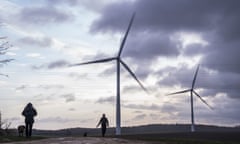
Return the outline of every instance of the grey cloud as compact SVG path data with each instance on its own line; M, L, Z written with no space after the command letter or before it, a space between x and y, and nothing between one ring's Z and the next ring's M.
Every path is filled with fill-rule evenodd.
M57 95L56 93L49 94L43 93L39 93L41 94L38 94L34 96L33 96L35 100L41 103L42 102L50 101L54 101Z
M72 102L76 100L75 95L71 93L67 94L64 94L59 97L61 97L65 98L65 102Z
M116 73L116 66L114 65L115 66L111 66L111 67L106 69L102 72L98 75L100 76L107 76L112 75Z
M64 0L47 0L48 4L49 4L53 6L64 4L68 4L72 6L74 6L78 4L79 0L66 0L68 1Z
M32 45L37 46L43 48L47 48L51 46L52 46L53 42L53 40L51 38L47 37L25 37L18 40L20 43L21 43L25 45L32 46Z
M141 33L129 35L126 45L126 46L124 49L123 55L128 57L136 59L136 61L140 61L140 64L142 61L146 61L155 59L159 57L160 56L176 56L179 54L179 50L177 48L177 41L171 40L169 35L165 33L156 33L152 32L148 33L146 32L142 32L144 33Z
M240 74L226 73L218 73L214 74L210 74L204 75L204 78L200 78L198 84L200 88L204 88L203 94L214 94L215 92L215 95L219 93L226 93L229 97L234 98L240 98L239 96L239 92L240 78Z
M133 93L140 92L138 91L142 88L139 86L125 86L122 91L124 93Z
M240 73L240 69L238 60L239 58L239 57L238 53L240 52L239 48L240 42L237 42L239 41L229 43L226 41L222 41L219 39L214 39L211 45L205 50L209 50L209 52L206 52L206 53L203 58L201 63L202 63L207 67L210 69L211 69L223 72L227 72Z
M116 55L110 55L100 52L98 52L94 55L85 55L82 59L84 60L81 62L91 61L103 59L109 58L116 57ZM108 62L109 64L112 62Z
M99 52L95 55L92 55L86 56L82 59L91 60L96 60L108 58L113 57L115 56L111 56L104 53Z
M200 44L192 44L188 46L187 45L186 49L183 50L183 55L185 56L192 57L203 53L204 51L204 46Z
M20 20L24 22L24 23L33 24L42 24L40 25L55 23L60 23L69 21L73 20L73 16L70 12L66 12L66 10L61 9L61 10L54 7L25 7L27 8L23 8L20 12Z
M102 8L107 4L105 3L110 1L104 0L100 0L102 1L96 0L90 0L92 1L86 0L66 0L68 1L64 0L49 0L47 1L49 5L54 6L59 6L64 5L62 4L68 5L72 7L80 7L78 6L86 8L87 10L98 11L102 10Z
M56 84L54 85L39 85L38 88L49 89L63 89L64 87L64 85Z
M225 93L232 98L239 98L239 75L240 71L239 62L239 41L240 36L239 27L239 0L233 0L224 1L214 0L205 0L197 1L185 0L177 1L171 0L167 1L161 0L153 0L149 1L139 0L137 1L113 3L105 7L100 16L92 25L91 30L92 33L101 32L119 32L124 33L130 18L132 11L136 11L137 15L123 51L123 56L133 59L132 63L141 65L142 69L137 67L137 72L142 72L144 68L147 71L139 75L146 77L149 68L148 67L156 58L162 56L166 57L171 56L177 56L181 54L190 58L198 54L202 55L201 63L204 65L200 69L196 84L197 90L203 88L199 93L203 96L212 96L216 97L220 93ZM184 88L190 88L195 70L195 67L191 69L182 65L178 65L178 68L169 68L163 69L154 74L159 80L158 84L161 86L180 86ZM208 41L209 45L203 48L198 45L192 45L184 50L176 46L179 44L170 39L172 34L182 31L198 32L203 33L203 38ZM238 104L231 106L231 100L228 105L224 105L222 116L233 117L236 121L240 118L232 116L239 112L237 110ZM135 109L160 109L164 111L173 110L176 108L169 106L159 106L157 105L149 106L126 104L124 106ZM98 101L101 103L107 102L113 104L114 101L106 98ZM185 112L177 114L185 119L190 114ZM214 101L215 104L222 105L222 103ZM143 61L147 61L145 65L142 65ZM230 99L225 99L226 103ZM234 99L237 104L239 101Z
M197 119L198 123L208 123L212 124L235 125L239 123L239 115L236 114L239 113L238 104L239 106L239 101L237 101L222 94L219 95L215 96L215 98L214 99L210 99L209 103L214 107L214 111L209 109L203 104L198 100L194 101L194 106L195 118ZM190 123L191 114L190 107L190 98L187 98L188 101L181 101L173 102L169 101L168 103L164 103L164 104L159 112L160 113L153 113L149 114L150 117L155 120L161 120L163 119L168 120L172 122L171 120L176 120L177 122L182 121L186 122L186 121ZM183 99L184 97L180 98Z
M161 112L167 113L171 112L176 111L178 110L176 106L172 104L168 103L167 103L163 104L163 106L161 108Z
M57 60L59 61L55 61L49 64L48 65L48 69L52 69L57 68L67 67L69 64L70 63L64 60Z
M27 88L27 86L26 85L22 85L18 87L16 87L16 90L23 90Z
M41 64L43 65L40 65L36 66L38 65L33 65L32 64L31 69L36 70L42 69L45 68L45 65Z
M76 111L76 109L74 108L70 108L67 110L72 111Z
M240 2L236 0L224 1L213 0L210 2L206 0L197 1L185 0L178 1L170 0L171 1L155 0L147 1L141 0L136 1L124 1L112 3L104 8L99 19L94 21L91 28L91 32L104 32L108 31L115 32L125 32L130 17L133 11L137 11L137 14L131 30L124 50L126 55L140 61L142 59L151 62L158 56L175 56L181 54L182 49L177 48L178 44L168 40L174 33L181 32L194 32L201 33L204 39L208 41L210 44L203 49L198 46L192 46L183 53L188 56L193 56L197 54L201 54L204 56L203 63L210 64L216 64L226 63L231 65L225 66L219 66L207 67L212 69L236 72L240 72L237 65L239 49L238 50L240 34L238 24L239 26L240 21L238 17L240 10L237 6Z
M113 96L109 96L111 97L105 97L99 98L96 102L96 103L105 104L114 104L115 102L115 97Z
M225 17L231 22L237 20L235 16L239 13L239 9L235 6L240 4L238 0L223 1L213 0L210 2L206 0L198 1L185 0L179 1L172 0L168 1L160 0L153 0L149 1L141 0L137 0L139 1L129 2L126 1L113 3L105 7L105 8L102 12L102 17L94 22L92 29L100 31L112 29L123 30L124 21L128 21L127 20L126 16L129 16L132 12L136 10L138 18L136 18L136 23L138 24L138 28L144 30L157 31L161 30L168 31L184 30L203 31L214 29L216 25L224 25L229 22L223 21ZM230 23L229 26L235 26L236 23ZM223 24L217 23L222 20ZM124 7L124 9L121 8Z
M43 93L39 93L34 95L33 94L33 98L40 101L44 98L44 94Z
M239 80L240 75L236 73L232 73L226 72L225 73L213 72L204 66L206 65L200 65L200 67L196 82L195 88L198 89L204 89L200 92L201 96L214 96L219 93L225 93L229 96L233 98L240 98L238 95L239 91L240 79ZM190 88L192 83L194 74L196 70L196 66L191 69L186 68L188 67L182 66L181 68L175 69L173 67L170 73L168 70L161 70L160 72L161 76L164 72L162 71L165 71L165 77L160 80L159 80L158 84L160 85L169 86L175 86L180 85L183 89L180 90L188 89Z
M8 120L12 121L17 121L21 120L20 117L13 117Z
M225 93L229 96L233 98L240 98L239 95L239 84L240 78L239 80L240 75L239 58L238 52L239 54L239 47L240 43L237 41L232 41L224 40L217 38L215 38L211 40L211 45L208 46L206 50L205 54L201 61L202 65L208 69L216 72L213 74L209 73L204 80L205 80L205 84L204 81L201 86L208 90L204 90L204 94Z
M214 110L217 112L213 115L216 115L220 121L223 121L223 117L227 117L227 119L231 120L231 122L235 123L239 123L240 116L238 114L240 111L238 108L239 104L239 101L237 101L234 99L227 99L223 97L218 97L216 101L216 103L214 107Z
M160 119L161 115L160 117L160 114L159 114L152 113L148 115L154 120L156 120Z
M172 86L181 85L183 87L187 87L187 88L191 86L191 84L195 70L194 72L194 69L189 70L185 65L183 65L179 67L181 68L167 67L164 69L162 69L155 73L155 75L164 75L164 78L160 79L158 82L159 85Z
M65 118L59 117L49 117L47 118L42 118L38 119L38 122L41 123L47 123L52 122L57 123L55 122L62 123L66 123L75 121L77 120Z
M150 69L151 64L148 64L150 63L146 60L145 62L142 58L142 60L134 60L131 58L130 57L130 61L125 61L124 59L124 61L129 67L136 76L143 84L144 86L143 80L147 78L152 72L151 67ZM132 79L133 78L129 72L124 68L123 67L123 72L130 78L128 79ZM135 64L136 65L136 69L133 69L132 66L133 65ZM128 58L127 60L129 60Z
M149 110L160 110L161 108L161 106L159 105L153 104L149 105L137 104L123 104L123 107L133 109Z
M137 110L132 113L136 113L137 114L138 113L139 114L144 112Z
M91 32L97 32L102 31L100 32L112 31L116 32L117 31L120 29L125 29L126 23L128 20L131 9L132 3L118 2L119 3L115 3L108 5L103 9L101 17L95 21L91 27ZM124 10L121 8L124 7Z
M239 30L237 26L239 21L236 17L240 11L235 7L239 2L234 0L229 2L221 1L211 1L210 3L207 1L202 1L194 2L185 0L180 2L171 1L169 2L152 1L145 5L144 6L141 12L137 12L137 17L134 23L133 28L134 32L137 34L145 32L146 33L152 32L153 34L159 32L159 34L170 36L173 32L184 31L195 31L204 33L203 38L210 43L208 46L203 47L199 45L191 45L183 51L184 55L190 58L198 54L202 54L203 56L201 63L210 70L216 70L220 72L218 76L206 75L210 77L207 84L199 82L200 88L205 88L204 93L215 93L215 95L220 92L226 92L229 96L237 98L238 92L236 87L238 86L238 74L240 71L238 61L239 57L238 55L239 51L238 49L239 45L237 31ZM126 25L128 21L126 18L124 21L120 15L126 13L111 13L112 17L107 13L104 12L111 8L109 5L103 13L101 18L93 23L92 31L107 31L105 30L125 31L122 25ZM159 84L168 86L179 85L188 88L191 84L195 70L186 70L186 68L182 68L172 75L158 82ZM175 8L171 13L161 12L162 18L156 17L149 15L149 11L145 13L146 7L152 5L150 12L154 10L157 11L162 5L166 7L179 4L181 6ZM135 60L139 58L141 54L137 53L131 52L131 43L134 43L134 39L129 38L126 44L130 47L125 49L126 56L134 58ZM148 58L150 60L154 59L156 56L164 54L168 57L168 54L160 51L155 51L155 53L143 53L142 57ZM144 1L136 1L136 4L131 3L126 5L134 7L133 5L143 5ZM121 4L117 3L118 4L112 4L116 7L114 11L121 11L120 7ZM199 24L191 21L196 18L199 18L201 22ZM109 19L119 18L117 24L109 20ZM191 7L191 12L188 11L182 6ZM177 55L179 54L178 48L172 51ZM176 14L177 20L172 14ZM154 21L148 20L154 17ZM142 37L138 39L141 43ZM163 19L167 17L167 21ZM172 42L168 42L176 46ZM144 67L145 71L148 67ZM161 20L161 23L156 22ZM234 30L237 32L230 32ZM161 73L167 74L162 71ZM225 20L229 18L229 21ZM171 70L170 73L174 73ZM163 17L164 13L166 16Z
M48 63L43 64L36 66L38 65L33 65L32 64L31 69L35 70L44 69L50 69L61 68L68 67L70 63L68 61L64 60L58 60Z
M240 11L236 6L237 5L239 5L239 1L235 0L236 1L232 0L225 5L227 5L226 8L228 8L224 10L224 14L225 14L223 18L218 21L219 28L218 26L217 29L217 36L222 40L230 41L234 41L239 40L240 36L240 31L238 27L239 27L240 23L240 21L238 17L238 14Z
M147 105L139 104L127 104L127 101L122 100L122 106L126 108L134 109L145 110L160 110L161 108L161 106L156 104ZM111 97L105 97L99 98L96 102L96 103L105 104L114 104L116 99L114 96L109 96Z
M144 119L144 118L148 116L145 114L138 114L140 115L136 115L132 120L136 120L136 121Z
M86 119L80 120L80 123L87 123L94 120L93 118L88 118L90 119Z
M87 73L84 74L80 74L78 73L73 72L68 75L68 76L77 80L79 80L83 78L86 79L88 75Z
M222 95L218 95L214 100L214 106L213 104L214 110L208 110L207 108L198 106L196 108L196 115L199 121L201 121L207 123L212 122L215 124L231 125L235 125L239 124L239 122L240 116L238 115L239 111L238 107L239 103L239 101L237 101L234 99L232 99ZM180 112L179 116L184 118L184 114ZM188 115L190 118L190 113Z

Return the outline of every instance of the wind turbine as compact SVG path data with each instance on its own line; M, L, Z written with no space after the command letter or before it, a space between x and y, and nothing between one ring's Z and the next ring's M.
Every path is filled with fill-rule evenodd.
M116 77L117 81L116 86L117 86L116 93L117 98L116 99L116 135L121 135L121 115L120 98L120 65L122 64L123 67L130 73L132 77L136 80L143 90L147 92L146 88L144 87L133 72L128 66L121 58L121 56L123 49L124 46L129 32L133 22L135 16L135 12L132 16L126 32L122 40L119 51L117 55L117 56L109 58L97 60L80 63L69 65L72 66L77 66L89 64L103 63L108 62L115 60L116 60L116 73L117 73Z
M197 69L195 73L192 83L192 85L191 89L189 89L173 93L167 94L170 95L180 94L183 93L190 92L191 106L191 132L194 132L195 130L194 116L193 101L193 96L194 94L205 104L211 109L214 109L198 94L194 89L194 88L197 76L199 70L199 66L198 64Z

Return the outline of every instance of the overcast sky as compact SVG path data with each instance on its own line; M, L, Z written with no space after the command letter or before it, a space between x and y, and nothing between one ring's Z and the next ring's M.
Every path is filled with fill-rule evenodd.
M116 56L120 46L121 40L126 30L132 14L137 13L122 53L122 58L149 91L149 93L144 92L138 84L125 69L121 68L121 90L122 126L162 123L190 123L190 97L189 93L167 96L166 94L190 88L198 63L200 67L196 82L195 89L215 110L210 109L196 97L194 97L194 105L196 124L203 124L230 126L240 125L240 95L240 65L239 61L240 31L239 7L240 3L238 0L227 0L223 1L215 0L127 0L44 0L40 1L20 0L1 0L0 5L0 37L7 36L1 43L8 41L13 45L4 56L0 55L0 60L6 58L16 59L7 65L0 65L0 73L9 75L9 78L0 75L0 109L4 120L12 123L12 128L24 123L24 118L20 115L27 102L32 102L38 112L34 128L43 129L57 129L73 127L95 127L103 112L110 119L110 126L115 126L116 76L116 63L112 62L74 67L66 67L70 64L112 57Z

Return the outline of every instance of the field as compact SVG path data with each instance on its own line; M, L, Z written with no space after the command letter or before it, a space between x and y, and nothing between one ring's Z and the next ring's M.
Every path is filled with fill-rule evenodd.
M34 130L33 132L34 136L32 138L18 137L16 130L12 130L13 133L10 135L4 135L0 136L0 143L10 143L29 144L56 143L67 144L65 143L78 144L98 144L102 143L107 144L166 144L240 144L240 131L239 127L223 127L213 126L199 125L196 127L197 131L193 133L189 132L189 125L164 125L159 124L157 125L150 125L131 127L122 127L122 136L115 136L114 133L115 129L110 127L107 131L107 137L105 138L100 137L100 129L80 128L76 128L57 130L52 131L50 130ZM83 137L84 132L88 133L87 137Z
M99 137L55 137L51 138L47 137L43 137L35 136L30 139L29 138L14 136L4 136L0 137L0 142L3 143L8 143L31 144L54 143L58 143L65 144L69 143L74 144L96 144L100 143L109 144L160 144L239 144L240 142L240 132L197 132L195 133L172 133L150 134L146 134L128 135L124 135L117 137L113 136L109 136L105 138Z
M129 135L125 135L121 136L121 138L128 139L134 139L146 141L154 143L166 142L164 143L169 144L240 144L240 132L197 132L193 133L187 132L188 133L184 132L180 133L171 133L151 134L147 134Z

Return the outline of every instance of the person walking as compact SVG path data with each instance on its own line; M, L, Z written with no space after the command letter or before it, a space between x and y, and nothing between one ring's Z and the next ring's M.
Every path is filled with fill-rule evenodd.
M99 126L101 123L102 137L106 136L105 135L107 127L109 127L109 123L108 119L107 119L105 114L103 114L99 122L96 127L100 127Z
M28 103L25 107L22 113L22 114L25 118L25 123L26 127L25 125L26 131L25 129L26 135L26 137L31 137L32 133L32 129L34 121L34 117L37 115L37 111L36 110L31 103Z

